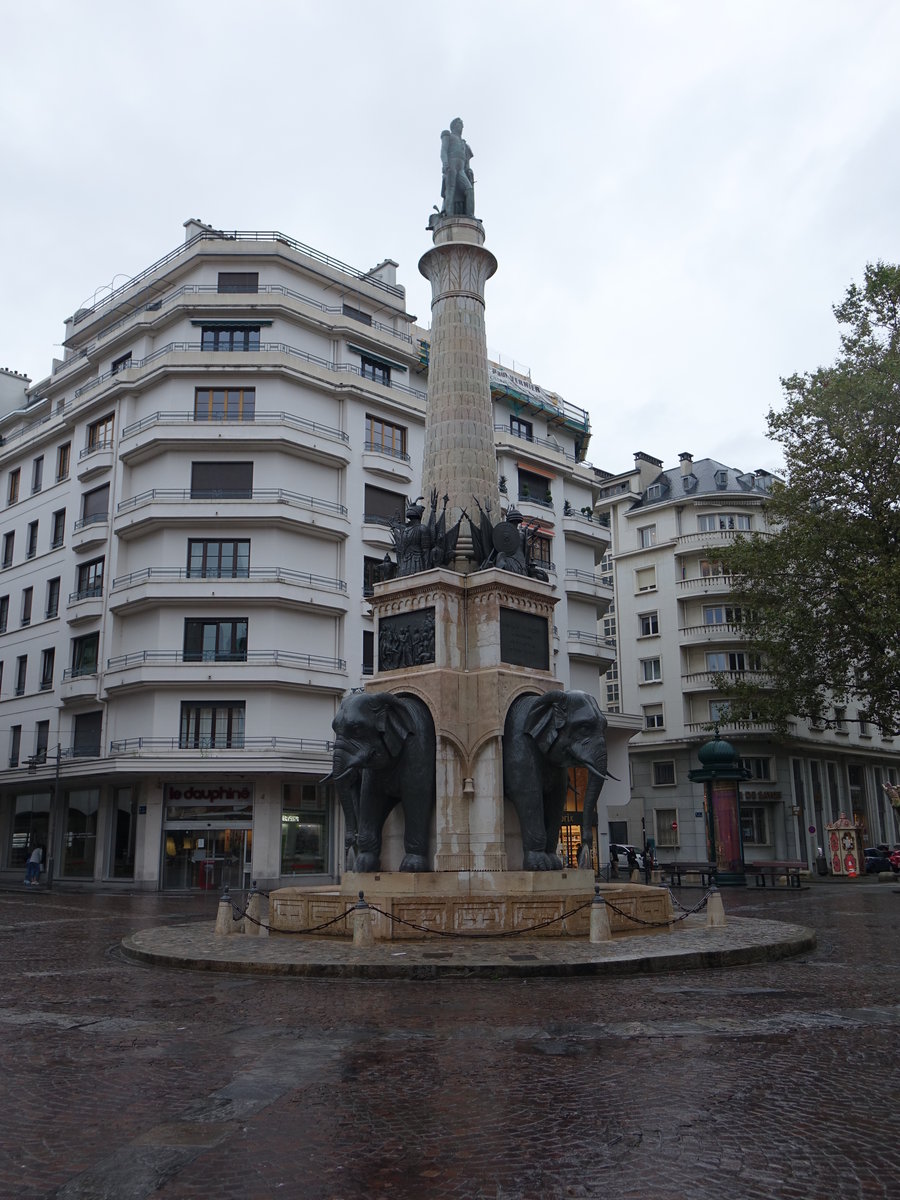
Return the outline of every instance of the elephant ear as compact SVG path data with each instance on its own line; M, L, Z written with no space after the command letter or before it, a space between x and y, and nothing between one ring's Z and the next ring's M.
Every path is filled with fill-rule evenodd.
M389 755L394 759L402 752L404 741L414 733L414 726L410 715L402 702L395 697L386 695L376 711L376 728L381 736Z
M548 753L568 721L567 693L560 691L551 691L535 699L524 722L524 732L532 738L543 753Z

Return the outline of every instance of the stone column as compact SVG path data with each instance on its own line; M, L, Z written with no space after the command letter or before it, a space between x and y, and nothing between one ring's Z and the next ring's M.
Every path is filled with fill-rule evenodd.
M450 497L450 517L455 521L463 507L477 520L473 496L483 505L489 498L495 522L501 518L484 318L484 286L497 269L496 258L483 246L485 234L479 219L445 215L433 223L434 247L422 256L418 269L433 284L432 323L422 489L427 500L432 488ZM468 530L464 524L459 542L468 544Z

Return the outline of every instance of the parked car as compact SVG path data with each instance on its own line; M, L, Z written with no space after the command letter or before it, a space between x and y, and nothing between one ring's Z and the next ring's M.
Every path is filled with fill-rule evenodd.
M614 851L618 858L618 866L620 871L628 871L628 852L633 850L637 860L637 866L639 870L643 870L644 866L644 860L642 852L636 847L627 845L617 844L610 844L610 859Z
M887 872L898 870L893 863L889 852L886 847L870 847L864 849L865 869L865 874Z

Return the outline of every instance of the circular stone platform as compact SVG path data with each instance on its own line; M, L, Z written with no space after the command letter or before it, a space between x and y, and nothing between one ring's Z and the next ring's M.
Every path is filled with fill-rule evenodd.
M703 917L691 917L677 924L671 933L619 937L608 943L592 944L585 938L448 938L418 942L385 942L366 949L355 949L350 941L315 937L216 935L211 921L141 930L123 939L122 950L131 959L158 966L229 972L291 976L386 979L391 978L574 976L620 976L771 961L812 950L816 944L815 932L806 927L774 921L729 917L726 927L707 928Z

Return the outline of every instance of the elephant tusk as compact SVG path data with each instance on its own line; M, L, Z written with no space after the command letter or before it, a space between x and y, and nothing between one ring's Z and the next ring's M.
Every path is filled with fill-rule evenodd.
M610 779L619 782L621 780L610 772L602 773L588 763L583 764L590 773L603 780Z

